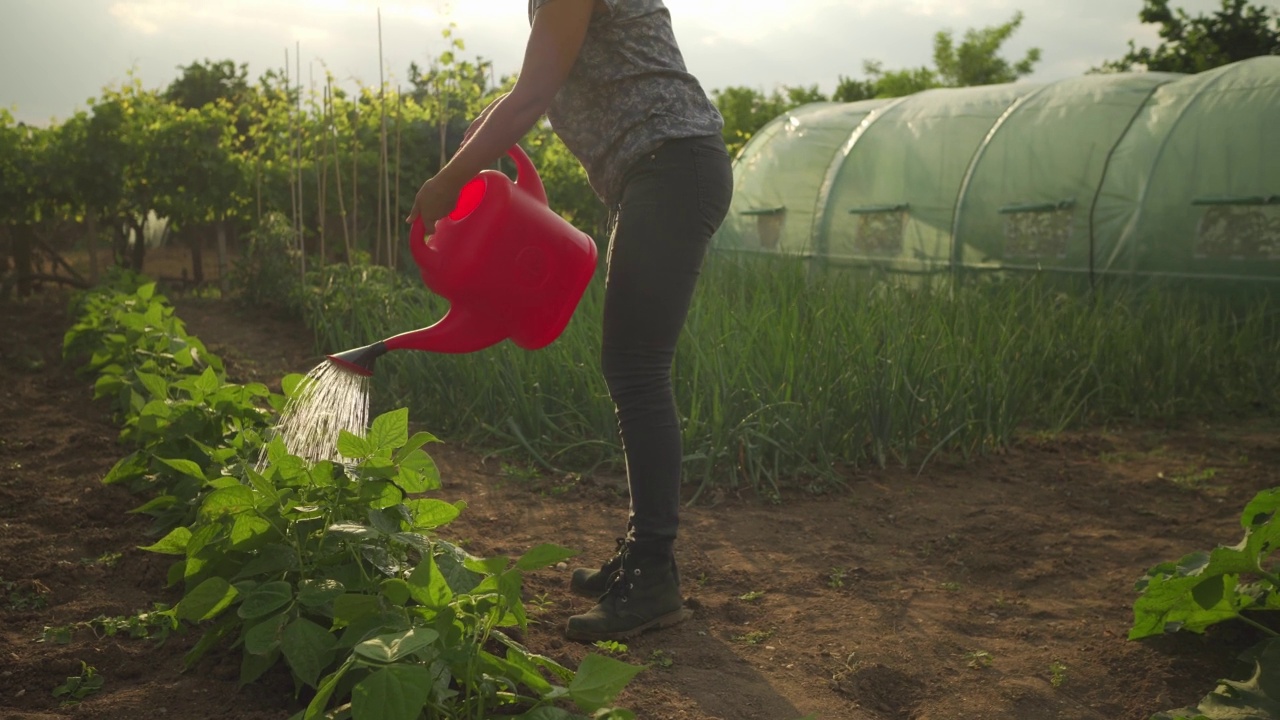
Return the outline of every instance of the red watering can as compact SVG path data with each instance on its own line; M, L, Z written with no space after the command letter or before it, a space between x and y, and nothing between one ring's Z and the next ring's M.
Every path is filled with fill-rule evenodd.
M549 208L542 182L528 157L517 145L507 152L517 164L517 181L496 170L484 170L463 187L453 211L437 222L430 238L420 218L415 220L410 231L410 249L428 289L450 301L450 308L438 322L426 328L403 333L371 345L328 356L333 363L360 375L372 375L375 360L387 351L406 349L445 353L468 353L483 349L509 338L522 349L537 350L556 340L566 326L593 274L598 260L595 243Z

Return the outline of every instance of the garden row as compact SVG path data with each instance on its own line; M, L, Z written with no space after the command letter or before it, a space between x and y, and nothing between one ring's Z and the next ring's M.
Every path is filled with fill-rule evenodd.
M95 376L95 396L109 401L123 427L120 438L134 450L111 470L103 482L123 485L145 497L137 511L153 518L151 551L173 556L167 582L183 590L179 603L147 614L145 634L163 635L195 626L203 635L184 659L188 669L211 651L240 651L240 682L289 682L310 701L297 718L403 719L520 717L529 720L634 717L610 703L640 668L590 654L575 671L518 643L528 621L521 595L523 574L564 560L574 552L554 545L537 546L518 558L476 558L434 534L464 508L426 496L441 485L437 468L422 446L435 440L429 433L409 434L406 409L375 417L366 436L344 435L339 442L351 464L307 463L286 453L280 437L268 439L273 418L304 378L286 377L284 397L259 384L240 385L226 381L221 361L186 331L165 298L137 276L122 273L111 283L78 297L73 311L78 320L65 336L64 353L83 362L82 372Z
M1055 433L1084 426L1218 417L1280 409L1280 318L1270 297L1234 298L1184 287L1065 288L1045 278L896 284L842 274L814 275L799 261L710 255L673 367L684 436L686 475L700 494L712 486L774 494L797 479L816 490L838 480L834 467L893 464L921 467L943 454L963 459L1011 445L1023 433ZM616 420L599 368L604 277L594 279L572 320L558 341L532 354L507 343L473 354L392 353L377 364L373 397L376 403L406 406L452 439L517 451L547 471L589 472L603 464L621 466ZM288 223L270 217L255 236L241 287L254 306L279 305L313 329L321 352L338 352L431 324L444 315L448 305L413 276L370 265L334 266L300 275L288 259Z

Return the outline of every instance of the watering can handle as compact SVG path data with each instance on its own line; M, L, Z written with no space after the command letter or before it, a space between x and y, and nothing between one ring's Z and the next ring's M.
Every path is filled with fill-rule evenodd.
M517 174L516 185L527 192L544 205L548 202L543 184L537 172L530 159L519 145L513 145L508 151L508 155L512 158L517 167Z

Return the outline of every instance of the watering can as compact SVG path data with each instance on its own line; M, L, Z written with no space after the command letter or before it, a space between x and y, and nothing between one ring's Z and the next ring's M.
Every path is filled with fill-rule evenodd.
M397 335L376 343L328 356L329 360L347 370L365 376L372 375L376 359L390 350L416 350L441 353L471 353L508 339L526 350L537 350L554 341L564 330L595 270L598 255L594 241L549 208L544 187L529 157L516 145L507 152L517 165L516 182L497 170L485 169L464 186L451 213L437 222L430 237L421 218L415 219L410 232L410 250L428 289L449 301L450 308L435 325Z

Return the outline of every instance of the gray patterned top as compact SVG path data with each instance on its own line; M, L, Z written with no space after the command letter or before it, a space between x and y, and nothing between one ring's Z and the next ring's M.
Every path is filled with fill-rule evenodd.
M670 15L662 0L602 0L607 9L594 15L576 63L546 113L552 127L571 152L582 162L595 193L610 207L619 202L623 175L634 161L670 139L720 134L724 121L696 78L687 71L673 31ZM537 9L554 0L528 0L530 23Z

